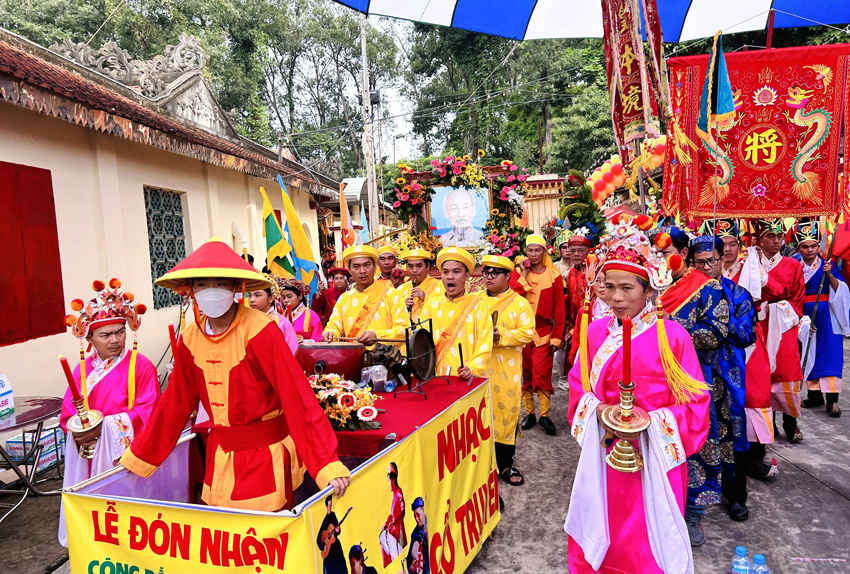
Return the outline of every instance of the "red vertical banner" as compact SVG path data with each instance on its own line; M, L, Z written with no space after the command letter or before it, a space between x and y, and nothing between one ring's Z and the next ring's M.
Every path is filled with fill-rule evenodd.
M833 215L840 207L839 185L839 159L842 148L848 149L847 109L850 104L850 44L842 44L743 52L726 54L726 62L735 100L736 120L728 126L719 126L706 141L695 136L701 93L709 56L671 58L667 63L670 76L670 97L674 120L691 139L700 143L699 149L691 153L692 162L686 166L670 153L666 159L662 205L668 213L676 211L695 217L712 217L715 212L715 192L712 188L715 175L729 176L730 183L717 193L716 214L723 217L791 217Z
M656 137L660 134L655 99L655 91L649 81L640 30L640 11L636 0L602 0L606 68L612 108L612 120L617 146L622 157L633 157L628 144L637 139L649 136Z

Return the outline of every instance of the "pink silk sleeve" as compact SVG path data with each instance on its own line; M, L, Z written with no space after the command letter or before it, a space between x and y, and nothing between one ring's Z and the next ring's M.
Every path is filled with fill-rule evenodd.
M278 318L280 327L283 332L286 343L292 353L294 353L298 346L297 335L293 324L285 317L281 315Z
M708 391L704 391L697 396L692 397L691 401L684 404L672 403L664 407L671 411L677 422L683 446L687 456L699 451L705 442L708 434L709 426L709 410L710 396ZM672 351L682 366L683 370L699 381L705 381L702 372L692 341L683 327L672 321L665 320L665 326Z
M160 395L159 381L156 369L149 359L137 353L135 380L136 394L133 409L127 411L133 423L134 432L138 434L147 423L159 401Z
M572 426L573 418L578 404L585 392L581 382L581 363L582 359L581 350L576 353L574 362L568 376L570 388L568 414L567 420L569 425ZM596 355L596 351L605 339L608 324L608 320L600 320L589 325L588 330L588 342L589 350L588 354L592 357ZM579 336L578 329L575 336ZM600 397L604 401L604 397Z
M321 318L316 312L310 312L310 321L309 338L314 341L321 341L323 329L322 325Z

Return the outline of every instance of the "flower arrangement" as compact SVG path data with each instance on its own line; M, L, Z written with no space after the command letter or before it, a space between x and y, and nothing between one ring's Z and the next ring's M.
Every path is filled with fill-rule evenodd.
M381 428L381 423L376 421L378 410L374 405L376 401L383 398L374 394L367 388L357 388L354 383L343 379L340 375L330 373L309 376L308 380L333 429L338 430L356 430L377 429Z
M438 238L434 236L430 229L417 232L407 231L401 233L396 240L392 243L400 253L417 248L424 249L435 255L443 248L443 244Z
M407 220L411 220L417 216L421 215L423 206L430 201L434 193L433 188L429 185L424 185L418 181L408 181L408 175L414 172L413 168L402 163L397 166L399 170L399 176L395 181L395 199L392 204L397 211L401 219Z
M486 225L481 246L481 255L492 254L501 255L512 259L522 253L525 238L531 233L530 229L517 225L517 221L521 219L525 208L525 182L528 176L526 169L521 169L515 164L509 160L505 160L500 163L501 171L496 172L496 177L491 179L492 199L490 215Z
M487 154L483 150L479 150L478 156L475 160L469 155L460 156L448 155L442 160L435 159L431 161L432 175L430 185L465 186L477 188L485 187L486 177L478 161Z

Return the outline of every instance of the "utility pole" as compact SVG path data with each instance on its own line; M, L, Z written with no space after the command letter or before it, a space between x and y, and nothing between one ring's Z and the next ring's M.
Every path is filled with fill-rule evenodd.
M380 92L376 91L377 103L377 142L377 159L379 167L380 189L379 201L378 203L381 208L381 213L382 221L386 222L386 202L384 192L383 160L382 149L382 100ZM384 227L381 225L380 235L384 235Z
M367 183L370 227L372 239L379 236L380 223L377 192L375 168L372 108L369 86L369 78L367 56L367 18L365 14L361 16L362 81L361 88L364 123L363 148L367 171Z

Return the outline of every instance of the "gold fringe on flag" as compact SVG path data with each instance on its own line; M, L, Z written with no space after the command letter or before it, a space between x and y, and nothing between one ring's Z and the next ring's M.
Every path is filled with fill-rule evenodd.
M668 380L668 384L677 404L684 404L692 401L694 397L708 390L707 384L694 378L686 372L673 354L670 348L663 317L663 308L659 301L657 305L657 330L659 345L659 351L664 372Z
M689 165L692 161L690 154L687 148L691 148L695 151L697 150L697 146L684 132L679 125L677 120L672 121L673 143L673 152L678 161L685 165Z

